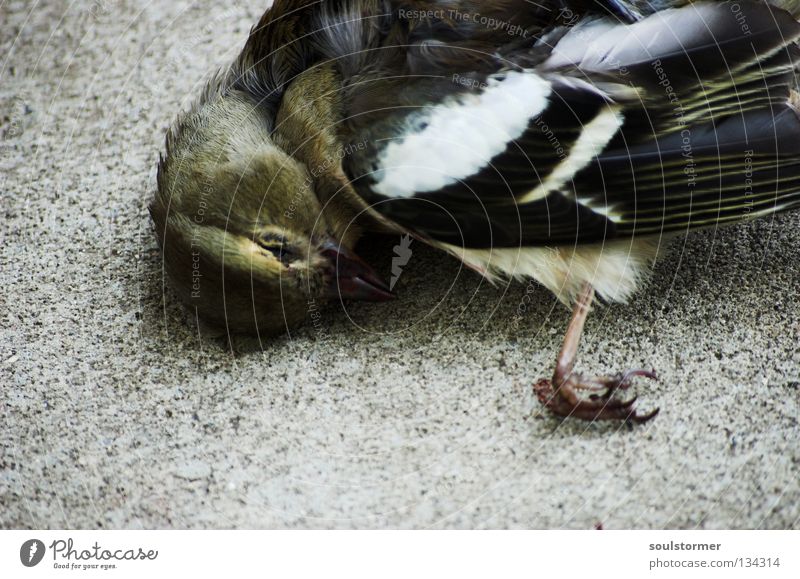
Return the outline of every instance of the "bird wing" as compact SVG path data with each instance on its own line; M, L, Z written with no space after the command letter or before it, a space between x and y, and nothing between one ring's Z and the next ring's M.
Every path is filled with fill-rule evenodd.
M422 237L472 248L574 243L675 231L741 220L800 205L800 121L793 101L800 25L787 13L763 3L744 1L735 4L710 2L657 13L629 26L612 19L588 18L569 28L556 28L528 46L496 46L473 72L458 66L450 53L438 69L414 67L420 56L412 47L402 67L386 68L354 78L348 90L346 133L350 145L343 164L358 191L376 210ZM428 44L417 38L414 47L445 54L454 48L440 39Z

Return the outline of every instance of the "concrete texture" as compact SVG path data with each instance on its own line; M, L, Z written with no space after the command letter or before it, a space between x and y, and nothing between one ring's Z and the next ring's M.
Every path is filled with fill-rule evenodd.
M159 256L146 211L163 134L175 113L195 95L208 71L234 57L263 3L94 1L40 3L15 1L0 5L0 255L2 287L0 317L0 527L95 528L323 527L544 528L653 528L795 528L800 526L800 302L800 213L719 231L697 233L666 251L649 286L630 305L599 308L588 322L580 368L590 372L615 371L629 365L658 368L660 383L637 382L641 408L661 407L661 415L643 428L558 421L542 413L529 385L549 372L569 314L538 286L491 287L450 259L418 246L398 285L401 300L388 305L359 305L325 311L320 332L311 326L272 343L238 339L232 346L198 336L188 315L162 285ZM388 275L394 239L377 244L368 258Z

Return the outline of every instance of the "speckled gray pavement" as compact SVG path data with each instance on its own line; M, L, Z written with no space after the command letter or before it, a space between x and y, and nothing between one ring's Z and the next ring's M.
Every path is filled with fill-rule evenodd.
M233 58L264 3L88 1L41 2L13 1L0 4L0 280L0 409L0 528L594 528L797 528L800 524L800 301L800 213L723 230L697 233L664 251L649 285L630 305L598 308L589 320L579 369L614 372L630 365L657 368L659 383L636 382L642 410L660 406L662 414L642 428L557 421L543 413L530 388L536 378L549 373L569 314L541 286L518 284L492 287L451 259L416 245L397 287L401 299L391 304L336 307L323 313L321 331L308 327L277 341L236 340L233 346L198 335L189 316L162 285L159 255L146 211L165 130L176 112L194 97L209 72ZM367 256L388 277L395 240L377 242Z

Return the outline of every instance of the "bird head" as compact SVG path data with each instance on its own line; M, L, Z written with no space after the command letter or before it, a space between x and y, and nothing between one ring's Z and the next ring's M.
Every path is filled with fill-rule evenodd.
M207 98L177 122L167 139L167 150L159 166L157 195L149 207L163 253L163 268L181 299L205 324L233 333L281 334L301 322L322 304L332 299L379 301L393 298L388 288L365 262L354 255L348 241L342 241L340 217L322 209L309 168L274 142L262 111L245 95L233 94Z

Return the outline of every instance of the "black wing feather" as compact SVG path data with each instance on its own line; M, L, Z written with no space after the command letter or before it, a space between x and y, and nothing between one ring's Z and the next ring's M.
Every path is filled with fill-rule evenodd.
M542 45L526 48L540 60L527 70L549 80L552 90L546 110L530 120L524 133L472 175L434 192L420 192L409 198L390 198L376 193L372 170L384 144L420 127L412 121L423 108L460 94L479 92L481 88L457 86L443 69L437 79L406 83L391 97L407 106L401 110L385 107L354 133L372 144L345 161L346 167L360 193L384 215L425 237L466 247L570 244L641 235L655 235L738 221L800 205L800 121L794 102L800 26L790 14L761 2L742 0L735 5L725 2L698 2L684 8L664 11L628 27L609 20L598 20L544 37L558 39L553 50L541 57ZM611 107L619 107L626 119L622 127L608 134L608 144L597 156L583 163L575 161L573 177L541 196L529 194L562 167L591 122ZM491 73L483 70L473 73L477 85ZM523 54L515 61L529 63Z

